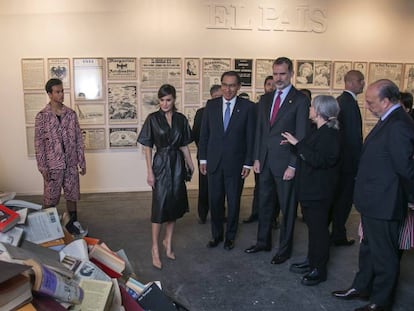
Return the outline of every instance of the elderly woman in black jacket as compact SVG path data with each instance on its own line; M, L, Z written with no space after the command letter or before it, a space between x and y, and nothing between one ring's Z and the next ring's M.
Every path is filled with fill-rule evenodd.
M340 147L337 116L339 112L339 105L334 97L326 95L315 96L310 109L309 117L317 128L300 142L291 134L287 132L281 134L286 139L282 142L291 144L299 158L296 175L296 180L298 199L302 207L308 230L308 258L305 262L293 264L290 269L293 272L307 273L302 280L302 285L315 285L326 280L327 276L327 264L329 256L329 241L328 218L329 209L331 205L336 181Z

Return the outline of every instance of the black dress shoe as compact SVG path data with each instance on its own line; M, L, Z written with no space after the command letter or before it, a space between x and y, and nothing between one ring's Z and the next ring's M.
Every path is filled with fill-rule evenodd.
M356 309L353 311L386 311L387 309L383 307L376 304L369 304L362 307Z
M355 240L353 239L349 240L345 239L341 239L339 240L335 240L332 242L334 246L350 246L354 244L355 242Z
M263 251L269 252L271 249L271 247L266 247L254 245L250 247L246 249L245 248L245 253L252 254L250 253L255 253Z
M249 217L243 220L243 223L252 223L257 221L258 220L258 216L252 215L249 216Z
M206 219L199 218L198 220L198 224L205 224L206 223Z
M326 281L326 276L322 276L317 268L314 268L314 269L304 276L303 277L301 283L304 285L309 286L313 286L325 281Z
M296 263L291 264L289 268L290 271L294 273L298 273L301 274L310 272L309 260L308 262L307 258L304 262Z
M280 255L276 254L273 258L272 257L271 264L281 264L288 260L289 258L288 256Z
M219 243L223 241L223 239L221 238L216 238L211 240L207 243L207 247L209 248L213 248L216 247Z
M234 247L234 240L228 240L226 239L224 243L224 249L229 250L233 249Z
M350 289L334 291L331 293L334 297L346 300L351 300L355 299L368 300L369 296L369 295L359 292L357 289L353 288L348 288Z

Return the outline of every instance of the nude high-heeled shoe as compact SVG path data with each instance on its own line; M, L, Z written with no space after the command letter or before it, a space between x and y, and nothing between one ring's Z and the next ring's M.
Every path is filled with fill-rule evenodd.
M166 241L164 239L163 243L163 247L164 246L167 258L172 259L170 260L175 260L176 258L174 253L171 249L171 247L168 247L168 245Z
M152 256L152 265L156 268L160 270L162 269L162 264L159 257L159 253L157 249L152 248L151 252Z

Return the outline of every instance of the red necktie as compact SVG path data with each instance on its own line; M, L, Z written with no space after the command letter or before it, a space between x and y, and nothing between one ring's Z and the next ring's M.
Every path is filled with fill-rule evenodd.
M274 102L272 114L270 120L270 125L274 125L273 124L276 118L280 105L281 101L281 97L282 91L278 91L278 94Z

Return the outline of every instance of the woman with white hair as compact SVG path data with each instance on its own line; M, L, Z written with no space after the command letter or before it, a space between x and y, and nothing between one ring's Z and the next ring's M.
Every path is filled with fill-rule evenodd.
M325 95L315 97L310 108L309 117L316 126L316 130L299 142L291 133L285 132L281 135L286 139L282 142L291 144L298 157L298 164L296 170L296 182L298 199L301 205L308 228L308 259L304 262L291 264L290 271L298 273L306 273L302 279L302 285L316 285L326 280L327 276L327 264L329 256L329 241L328 216L333 197L337 175L337 170L340 150L338 125L337 116L339 112L339 105L334 97Z

